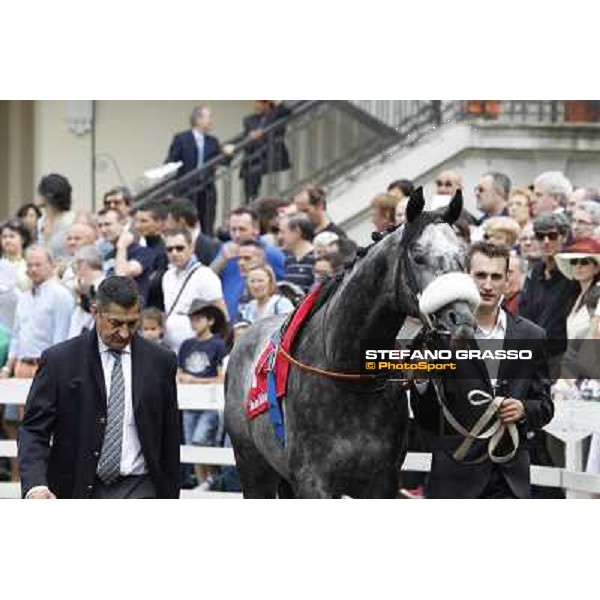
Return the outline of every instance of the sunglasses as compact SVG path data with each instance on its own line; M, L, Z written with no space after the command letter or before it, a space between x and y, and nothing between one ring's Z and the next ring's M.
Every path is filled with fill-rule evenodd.
M596 265L597 263L593 258L587 257L583 257L585 258L574 258L569 260L570 264L570 265L575 266L579 265L583 266Z
M168 253L172 253L173 251L182 252L186 249L186 246L182 245L176 245L172 246L167 246L166 249Z
M536 232L535 234L535 238L539 241L543 241L547 238L552 241L556 241L560 237L560 233L556 231L553 231L549 232Z
M436 185L439 187L451 187L454 185L453 182L450 181L436 180Z

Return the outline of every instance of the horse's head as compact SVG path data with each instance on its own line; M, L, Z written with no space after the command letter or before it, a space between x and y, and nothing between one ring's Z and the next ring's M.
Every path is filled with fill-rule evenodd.
M425 203L421 186L411 194L406 211L406 224L402 233L402 252L399 284L411 291L403 296L408 305L404 307L407 314L418 317L430 328L449 333L455 339L473 337L475 325L474 311L479 301L479 296L475 284L465 272L466 258L465 248L460 242L451 225L459 218L462 208L462 192L458 191L447 207L429 212L422 211Z

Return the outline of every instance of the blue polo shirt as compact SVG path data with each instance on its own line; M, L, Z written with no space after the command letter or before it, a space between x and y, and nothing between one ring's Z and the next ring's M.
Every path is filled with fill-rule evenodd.
M150 247L143 247L134 241L127 249L126 257L128 261L133 260L139 262L143 269L141 274L134 278L137 284L139 292L143 300L144 306L147 299L150 283L150 277L156 258L155 252ZM105 256L104 265L104 272L107 277L114 275L116 258L116 249L113 245L113 249Z
M220 273L220 277L222 284L224 299L226 303L230 318L234 320L238 312L238 306L240 298L245 287L245 280L241 275L238 264L236 259L230 259ZM273 268L277 280L285 279L285 256L282 251L274 246L265 243L261 240L258 240L265 250L265 257L268 264ZM222 251L220 250L215 260L221 259Z

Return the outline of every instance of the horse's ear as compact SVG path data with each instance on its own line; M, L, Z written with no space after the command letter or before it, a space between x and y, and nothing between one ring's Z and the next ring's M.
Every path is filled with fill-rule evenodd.
M423 210L425 204L425 200L423 194L423 189L420 185L412 191L407 205L406 212L406 218L408 223L412 222L420 215Z
M450 224L452 224L458 220L462 211L463 201L462 191L458 189L455 194L445 211L443 217L444 221Z

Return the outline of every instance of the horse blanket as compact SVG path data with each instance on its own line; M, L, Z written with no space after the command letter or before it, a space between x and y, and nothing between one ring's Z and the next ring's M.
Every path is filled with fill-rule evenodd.
M283 442L283 420L281 410L281 403L286 393L287 383L290 365L286 358L278 351L281 346L288 354L298 334L315 304L320 292L319 286L308 294L282 326L271 338L261 353L254 369L253 380L248 396L244 402L246 418L250 420L268 411L278 436Z

